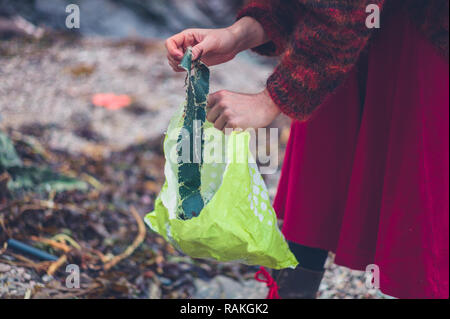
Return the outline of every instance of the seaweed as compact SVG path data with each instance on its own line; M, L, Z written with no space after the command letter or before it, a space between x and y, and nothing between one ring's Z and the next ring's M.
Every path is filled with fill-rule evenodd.
M178 163L178 173L179 191L181 207L179 217L182 219L189 219L199 215L204 206L204 201L201 195L201 169L203 162L203 149L204 145L203 128L206 118L206 110L207 98L209 91L209 70L207 66L198 60L193 62L190 48L188 48L180 64L187 72L187 80L186 99L183 120L183 125L177 141Z

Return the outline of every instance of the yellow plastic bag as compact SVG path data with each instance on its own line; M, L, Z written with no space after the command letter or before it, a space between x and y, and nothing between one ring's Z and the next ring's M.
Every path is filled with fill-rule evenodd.
M199 63L195 65L193 70L195 74L191 76L191 67L190 50L188 50L182 64L188 72L188 97L186 102L171 119L164 143L164 151L166 159L165 170L166 181L156 201L154 211L146 215L145 220L148 226L184 253L195 258L211 258L221 261L236 261L251 265L259 265L277 269L294 267L299 263L289 249L286 240L278 228L276 216L270 202L267 189L249 149L250 134L246 132L235 132L227 136L213 128L212 124L206 121L202 125L202 151L204 155L212 150L225 154L222 161L206 160L206 155L197 167L192 165L188 168L199 169L198 173L189 173L189 178L200 178L191 185L199 184L198 189L190 188L188 193L183 190L185 179L180 173L180 162L174 159L174 153L179 152L180 132L183 128L189 107L206 107L206 98L197 98L198 91L206 96L208 89L209 73L205 74L206 66ZM179 218L186 213L187 208L198 207L198 212L188 218ZM183 205L183 201L193 199L194 204ZM202 70L200 76L198 70L201 66ZM180 175L184 182L180 184ZM194 101L189 94L194 94ZM180 195L180 188L184 193Z

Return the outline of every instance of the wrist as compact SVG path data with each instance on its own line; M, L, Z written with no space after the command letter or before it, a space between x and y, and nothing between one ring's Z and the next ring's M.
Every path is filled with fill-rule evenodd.
M236 54L240 52L263 44L268 41L265 32L263 28L259 22L253 18L246 16L238 20L234 24L227 28L228 31L230 31L234 38L235 46L236 50Z
M260 95L264 98L267 112L273 117L273 119L278 116L281 112L280 108L277 105L273 100L267 88L261 92Z

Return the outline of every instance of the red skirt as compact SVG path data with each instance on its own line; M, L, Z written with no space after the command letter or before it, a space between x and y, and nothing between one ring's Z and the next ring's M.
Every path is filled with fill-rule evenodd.
M303 245L325 249L336 253L335 263L363 271L369 263L378 265L380 272L380 289L383 293L400 298L449 298L449 64L406 18L396 18L383 25L370 47L365 63L360 63L341 87L323 104L310 121L305 123L293 122L274 206L279 218L285 219L282 230L287 239ZM361 81L361 67L364 67L365 81ZM360 92L365 92L363 104Z

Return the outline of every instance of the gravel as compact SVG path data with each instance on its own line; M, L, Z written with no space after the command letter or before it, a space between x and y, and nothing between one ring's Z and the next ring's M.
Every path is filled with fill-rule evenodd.
M368 289L365 284L366 277L364 272L352 270L337 265L332 262L334 255L330 254L326 267L326 271L318 292L318 299L367 299L386 298L377 289ZM268 290L264 284L252 279L237 281L224 276L219 275L209 281L197 279L194 283L196 288L193 298L200 299L206 298L209 299L262 299L266 297Z
M112 151L119 151L138 142L158 137L165 131L169 120L174 111L184 100L184 74L172 72L166 62L164 46L160 41L123 40L115 41L98 38L84 39L74 42L60 41L43 48L33 43L18 47L15 42L1 43L2 47L14 52L8 58L0 58L0 113L4 119L3 124L14 127L39 123L49 132L46 137L51 148L67 150L74 153L90 153L94 147L102 155L106 156ZM221 88L246 92L256 92L264 87L264 80L270 72L270 66L255 67L246 57L240 57L231 62L212 68L211 87L212 92ZM112 92L118 94L129 94L133 99L136 112L127 109L112 111L91 105L91 99L94 93ZM99 137L102 143L96 143L73 133L86 127Z
M0 263L0 298L27 298L34 289L38 287L43 287L43 284L39 283L39 278L36 274L25 268L8 265L9 264Z

